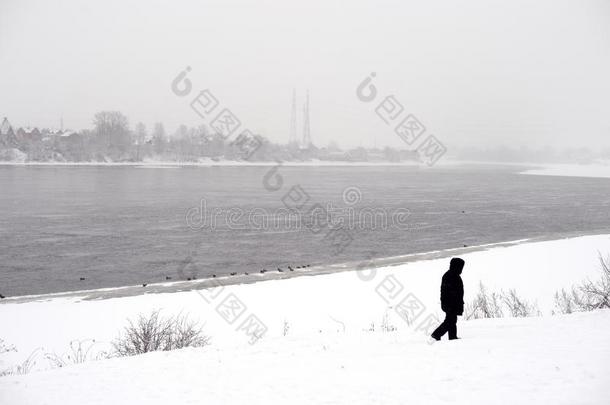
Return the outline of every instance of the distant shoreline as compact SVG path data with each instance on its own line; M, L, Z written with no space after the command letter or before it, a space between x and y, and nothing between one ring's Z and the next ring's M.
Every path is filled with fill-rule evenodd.
M215 161L210 159L205 161L191 162L157 161L129 162L26 162L0 161L0 166L9 166L26 167L30 166L39 167L128 167L153 168L211 167L266 167L279 165L291 167L409 167L427 169L433 169L439 167L448 167L464 165L507 166L514 166L524 168L543 169L544 165L536 163L471 161L443 160L433 166L429 166L424 163L411 161L393 162L372 162L324 161L320 160L300 161L235 161L225 160Z
M170 167L201 167L224 166L232 167L251 166L274 166L279 164L279 162L273 161L257 161L253 162L245 161L218 161L208 160L210 161L190 162L156 161L132 162L14 162L0 161L0 166L82 166L86 167L95 166L110 167L114 166L123 167L157 167L161 168ZM324 161L315 160L311 161L280 161L283 166L397 166L428 167L427 165L417 162L358 162L336 161ZM461 164L461 162L453 162L447 164Z
M610 178L610 163L606 162L583 164L564 164L519 162L466 161L446 160L431 167L419 162L366 162L324 161L317 160L307 161L259 161L255 162L243 161L210 161L189 162L155 161L133 162L22 162L0 161L0 166L31 167L124 167L170 169L189 167L268 167L280 164L286 167L409 167L421 169L432 169L440 167L448 167L465 165L502 166L512 166L520 168L519 174L530 175L557 176L591 178Z

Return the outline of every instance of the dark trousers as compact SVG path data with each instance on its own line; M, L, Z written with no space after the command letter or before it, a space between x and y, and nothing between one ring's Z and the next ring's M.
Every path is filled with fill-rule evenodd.
M457 339L457 314L452 312L446 312L446 316L444 320L437 329L433 332L432 336L440 339L444 334L448 332L449 339Z

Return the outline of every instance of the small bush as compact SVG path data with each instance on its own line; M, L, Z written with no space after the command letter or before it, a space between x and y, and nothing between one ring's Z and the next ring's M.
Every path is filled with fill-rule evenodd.
M70 341L70 349L67 355L63 356L60 356L54 353L46 353L45 357L54 368L59 368L74 364L80 364L88 361L97 360L109 357L109 354L103 351L99 352L95 355L91 354L92 350L96 344L96 341L92 339L76 341Z
M0 339L0 355L11 352L17 352L16 347L7 343L2 339ZM5 369L1 368L0 371L0 377L3 376L11 374L13 370L10 368ZM0 362L0 366L2 366L3 362L1 360Z
M112 344L115 353L119 356L128 356L145 353L153 351L166 351L178 349L186 347L201 347L209 344L209 337L203 334L201 328L197 323L189 321L186 316L179 315L174 317L164 318L160 316L158 309L147 316L139 315L137 321L128 320L128 326L126 326L123 332Z
M14 371L14 374L20 375L24 375L29 373L37 362L37 358L38 354L41 349L35 349L21 364L17 365Z
M37 357L41 349L37 348L21 363L9 368L0 371L0 377L10 375L24 375L29 373L33 368L37 361ZM10 351L17 351L12 347L13 350L5 350L3 353Z
M484 285L480 282L479 291L472 302L465 305L465 319L496 318L504 317L505 310L513 317L526 317L541 314L536 304L528 301L519 296L515 289L510 289L506 292L502 291L499 293L493 292L489 293Z
M495 318L503 317L503 312L501 307L500 296L494 292L490 294L481 282L479 285L479 291L474 300L470 303L465 305L464 313L465 319Z
M574 312L580 311L580 309L576 303L580 301L580 297L578 297L578 291L573 287L570 293L564 289L555 293L554 302L554 307L553 314L557 313L566 314L570 314Z
M535 303L531 303L522 298L518 296L515 289L511 289L507 292L502 291L501 296L504 305L513 317L527 317L540 314L540 311Z
M3 339L0 339L0 354L3 354L9 352L15 352L16 350L15 346L7 344Z
M555 293L555 308L554 313L568 314L579 311L590 311L603 308L610 308L610 257L604 258L600 253L599 258L601 274L600 278L596 281L586 280L579 285L573 287L570 294L563 289Z
M600 253L599 258L601 274L599 279L595 281L585 280L579 287L580 293L579 298L581 299L576 302L583 310L590 310L604 308L610 308L610 257L603 258Z
M388 309L386 309L383 316L380 324L380 328L382 332L393 332L397 330L397 327L392 323L390 318Z

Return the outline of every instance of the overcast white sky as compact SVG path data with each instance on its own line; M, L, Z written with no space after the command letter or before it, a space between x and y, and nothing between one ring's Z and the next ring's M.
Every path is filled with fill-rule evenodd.
M371 71L378 73L374 82L381 96L393 94L409 112L416 114L432 134L448 145L513 146L610 146L610 0L472 1L334 1L330 0L284 1L209 0L160 2L156 1L0 0L0 116L7 116L14 125L57 126L62 115L66 127L77 129L90 127L94 112L107 109L124 111L132 124L142 120L150 129L154 121L163 121L171 131L179 124L198 125L202 121L190 108L187 100L171 93L170 82L187 65L193 68L189 76L196 90L208 88L251 129L279 142L287 140L292 87L297 89L300 104L308 87L311 93L311 125L314 144L325 145L333 138L342 146L402 145L400 139L374 114L374 105L361 102L356 96L356 87Z

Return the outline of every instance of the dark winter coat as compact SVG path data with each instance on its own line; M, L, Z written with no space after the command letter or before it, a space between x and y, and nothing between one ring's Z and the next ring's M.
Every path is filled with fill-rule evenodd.
M444 312L449 313L454 313L459 315L463 314L464 305L463 298L464 293L462 280L460 275L464 266L464 260L457 258L453 258L450 263L450 269L442 276L441 291L441 307Z

